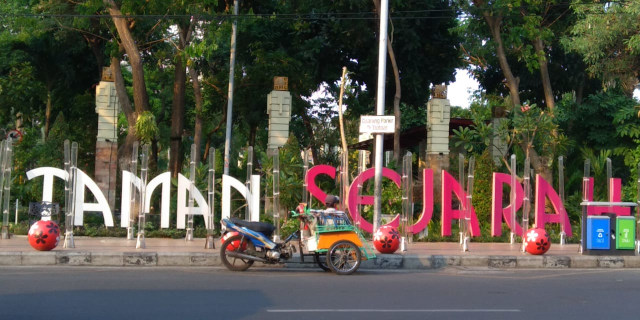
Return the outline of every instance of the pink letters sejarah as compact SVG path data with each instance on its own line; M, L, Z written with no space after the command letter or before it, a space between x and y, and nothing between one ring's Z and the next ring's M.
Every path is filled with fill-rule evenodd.
M536 175L536 187L534 199L535 227L544 228L546 224L561 224L566 234L572 237L572 230L566 210L558 194L548 182L539 175ZM503 202L503 193L505 186L512 188L509 174L502 173L493 173L491 236L498 236L502 235L502 220L506 222L509 229L521 236L523 231L519 221L513 226L511 222L511 205L515 205L516 211L522 207L524 195L523 186L518 182L515 187L516 195L515 204L509 203L505 208ZM442 171L441 200L441 236L451 236L451 226L453 221L459 220L462 216L462 210L453 208L454 197L459 201L466 198L466 193L464 189L452 175L446 171ZM359 205L373 205L373 196L358 194L358 187L374 177L374 169L370 168L355 178L349 189L347 205L351 216L365 232L373 233L373 225L362 217L359 211ZM433 172L430 168L423 171L423 210L417 221L410 227L409 232L415 234L425 229L432 218L434 201L433 190ZM320 165L310 168L305 179L311 195L323 203L327 194L316 185L315 180L318 175L325 174L332 178L336 177L336 168L328 165ZM595 207L589 207L588 215L597 215L610 212L619 215L629 215L631 210L627 207ZM609 197L609 202L619 202L621 198L621 179L613 178L609 181L611 193ZM471 211L471 236L481 236L479 224L473 205ZM383 168L383 177L390 179L400 188L401 176L391 169ZM589 178L589 187L586 194L588 201L593 201L593 178ZM551 205L554 213L545 213L545 207L546 199ZM400 221L397 215L388 225L397 227Z

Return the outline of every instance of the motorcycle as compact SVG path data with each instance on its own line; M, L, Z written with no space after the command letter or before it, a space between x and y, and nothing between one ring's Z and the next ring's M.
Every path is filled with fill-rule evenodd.
M220 256L223 263L230 271L245 271L257 261L267 264L283 264L294 257L294 253L299 252L300 263L314 263L325 271L331 271L339 275L346 275L351 274L358 270L363 260L375 258L372 248L368 245L359 229L352 225L350 220L344 212L309 209L302 203L298 211L292 211L292 217L300 219L301 228L290 235L283 241L275 242L271 240L275 228L271 223L246 221L235 218L223 219L222 222L226 229L221 248Z

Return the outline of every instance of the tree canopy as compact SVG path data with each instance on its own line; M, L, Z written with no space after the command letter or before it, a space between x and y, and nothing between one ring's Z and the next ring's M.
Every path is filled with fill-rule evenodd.
M275 76L287 76L292 99L291 150L312 149L315 161L338 161L333 150L338 144L336 103L342 66L349 70L345 100L348 143L357 142L357 122L361 115L374 113L377 80L379 24L376 0L296 1L240 1L240 13L235 17L231 0L146 1L142 0L17 0L0 2L0 124L5 131L18 127L32 137L25 140L23 156L35 157L33 161L20 161L24 168L39 165L34 153L44 154L61 147L62 135L80 142L88 160L95 149L96 115L92 108L96 88L104 66L113 69L122 110L119 120L119 156L124 160L136 140L152 145L154 170L183 171L191 143L197 144L197 161L204 161L209 149L223 147L226 117L232 117L232 154L234 158L250 145L261 155L266 154L268 119L265 102ZM638 82L640 39L640 1L610 2L505 0L448 1L391 0L388 48L392 48L386 81L386 111L401 113L399 130L425 123L424 111L431 85L454 81L456 68L467 68L480 83L482 89L467 114L474 114L476 127L459 133L459 146L479 155L488 149L492 135L502 136L520 157L530 156L537 172L550 175L560 152L578 158L603 151L631 166L640 158L637 102L630 97ZM238 33L233 114L226 114L229 79L229 61L231 22L238 22ZM489 116L506 116L501 129L487 124ZM620 175L629 176L637 169L626 169ZM54 160L43 156L42 163Z

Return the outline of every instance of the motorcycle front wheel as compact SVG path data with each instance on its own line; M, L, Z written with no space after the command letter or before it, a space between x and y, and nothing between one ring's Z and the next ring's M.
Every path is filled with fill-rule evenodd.
M334 272L339 275L347 275L351 274L357 270L361 263L361 254L360 248L350 241L338 241L332 245L327 253L326 258L328 267Z
M246 271L254 262L254 260L231 256L228 254L231 252L248 255L252 252L255 252L255 247L251 241L241 235L235 235L224 241L221 247L220 256L223 263L230 271Z

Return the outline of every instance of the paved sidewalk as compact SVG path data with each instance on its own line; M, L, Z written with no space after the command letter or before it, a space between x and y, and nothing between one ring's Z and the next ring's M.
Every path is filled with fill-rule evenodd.
M37 251L30 247L26 236L14 236L10 239L0 239L0 265L9 266L59 265L66 266L220 266L219 248L221 243L216 238L216 249L205 249L205 239L193 239L195 240L146 238L146 249L135 249L136 240L127 240L123 238L103 238L75 237L75 248L71 249L62 248L62 241L56 249L46 252ZM379 254L376 259L365 261L361 268L366 269L399 269L408 270L433 269L449 267L518 268L640 268L640 256L597 256L581 255L576 244L561 246L555 242L544 256L534 256L520 252L520 245L512 245L505 243L470 243L468 252L462 252L458 243L428 242L410 243L407 251L394 254ZM316 267L312 264L301 264L298 257L291 259L296 262L287 263L285 267Z

